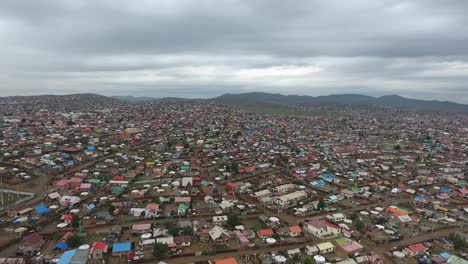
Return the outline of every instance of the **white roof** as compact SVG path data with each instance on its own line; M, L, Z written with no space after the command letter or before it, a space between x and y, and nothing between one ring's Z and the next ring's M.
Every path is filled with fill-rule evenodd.
M210 234L211 239L215 240L219 238L223 234L224 234L228 236L230 235L222 228L218 226L215 226L214 228L209 231L209 236Z

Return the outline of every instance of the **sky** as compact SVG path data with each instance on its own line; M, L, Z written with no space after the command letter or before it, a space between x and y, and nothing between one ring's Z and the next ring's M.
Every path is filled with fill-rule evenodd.
M395 94L412 98L445 100L468 104L468 0L355 0L351 1L335 0L195 0L87 0L1 0L0 5L0 96L46 94L95 93L106 95L124 95L166 97L206 98L228 93L237 93L257 91L297 95L362 94L376 96Z

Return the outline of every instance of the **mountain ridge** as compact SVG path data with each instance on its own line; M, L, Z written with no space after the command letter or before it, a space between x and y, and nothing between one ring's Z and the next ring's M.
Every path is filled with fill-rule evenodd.
M323 96L295 95L288 95L277 93L255 92L248 93L228 93L218 96L206 99L193 99L170 97L157 98L144 96L140 97L128 96L107 96L90 93L59 95L8 96L6 97L0 97L0 103L8 103L37 104L46 106L52 102L56 106L52 109L59 109L58 105L62 103L70 106L77 107L81 104L86 107L91 107L96 103L99 108L112 107L120 104L137 103L143 103L161 100L170 101L213 101L239 107L246 104L262 106L263 105L271 107L276 105L279 106L296 107L305 106L327 106L344 107L348 106L383 107L396 108L401 110L420 111L461 112L468 113L468 104L455 103L450 101L429 100L413 99L394 94L377 97L367 95L353 94L335 94Z
M220 96L212 98L214 101L221 102L233 105L243 102L253 102L273 104L284 105L294 105L299 106L303 105L314 106L327 105L350 106L387 107L397 108L402 110L425 111L460 112L468 113L468 105L446 101L430 100L412 99L397 95L387 95L376 97L366 95L352 94L339 94L324 96L309 96L274 94L269 93L253 92L254 93L230 94L224 94Z

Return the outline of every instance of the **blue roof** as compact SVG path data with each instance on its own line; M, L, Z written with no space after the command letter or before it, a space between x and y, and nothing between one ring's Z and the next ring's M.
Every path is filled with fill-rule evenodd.
M201 180L201 185L206 186L210 185L210 183L208 181L204 180L202 182Z
M70 250L63 253L59 260L57 264L68 264L72 261L71 260L75 254L76 253L76 249L72 250Z
M451 256L452 255L447 252L444 252L440 254L441 257L445 259L449 259Z
M324 174L322 177L322 178L327 179L332 179L335 177L333 175L329 174Z
M415 199L417 201L425 201L425 199L424 198L420 196L416 196Z
M325 186L327 184L322 180L316 180L315 183L321 186Z
M47 213L51 211L51 209L47 208L45 205L41 204L37 206L36 205L35 209L39 214L43 214Z
M95 146L89 146L86 148L90 151L94 151L96 149Z
M441 190L442 193L450 193L451 191L451 189L442 187Z
M54 248L54 249L58 248L56 249L64 250L68 248L68 246L65 241L60 241Z
M126 242L124 243L117 243L113 245L113 251L111 252L115 253L122 252L126 252L131 250L131 244L130 242Z

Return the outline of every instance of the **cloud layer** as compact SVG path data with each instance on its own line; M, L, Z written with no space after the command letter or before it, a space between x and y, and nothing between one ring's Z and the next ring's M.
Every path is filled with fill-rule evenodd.
M49 1L5 0L0 3L0 95L59 94L82 92L93 92L109 95L127 95L208 97L230 92L264 91L291 94L324 95L338 93L359 93L373 95L396 94L417 98L447 100L468 103L468 14L468 1L461 0L433 1L364 0L350 1L329 0L325 1L299 0L295 1L245 0L201 0L197 1L173 0L146 1L106 0L75 0Z

